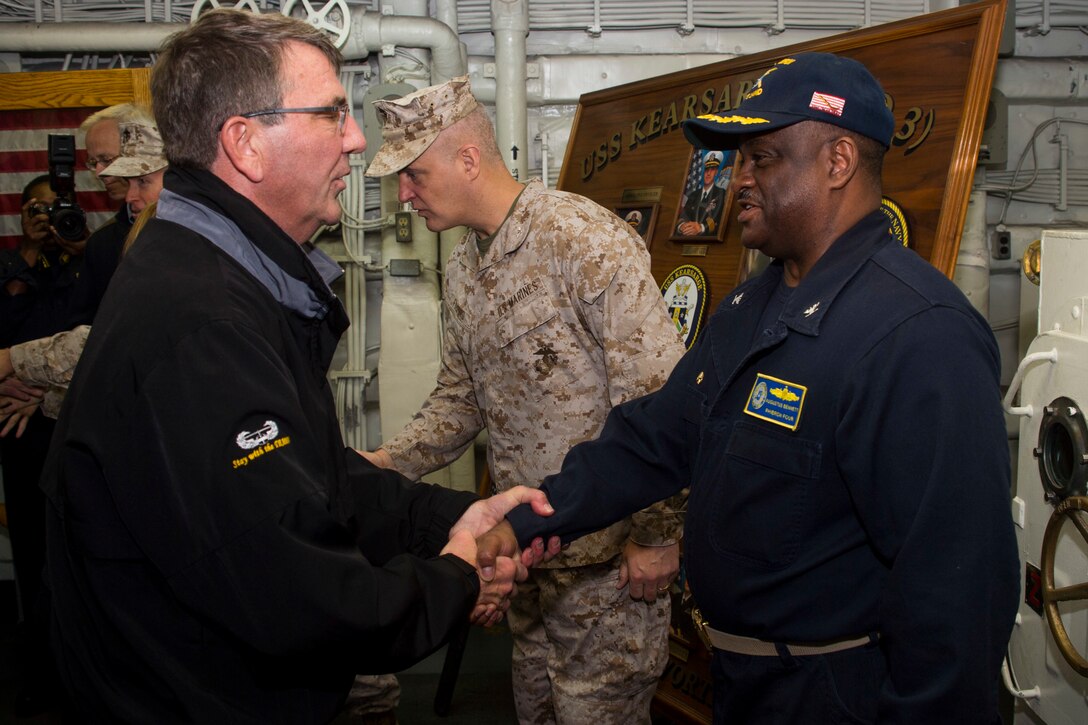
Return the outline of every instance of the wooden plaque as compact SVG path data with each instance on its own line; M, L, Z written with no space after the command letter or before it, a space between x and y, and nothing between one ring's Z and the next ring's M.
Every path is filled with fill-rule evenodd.
M95 109L117 104L130 102L150 106L150 68L135 69L10 73L0 75L0 110L38 109L49 108L82 108Z
M863 62L883 85L898 128L885 161L884 195L903 211L909 228L910 247L949 277L953 275L997 57L1006 0L983 0L972 4L670 74L584 95L580 100L558 187L590 197L610 210L618 207L624 185L662 186L661 207L653 233L652 268L658 283L697 247L706 254L700 261L714 295L724 295L746 276L752 256L739 244L740 225L730 222L737 214L731 202L721 223L721 233L697 237L694 246L674 232L693 162L692 149L680 130L680 121L702 114L734 109L755 80L779 59L803 51L834 52Z

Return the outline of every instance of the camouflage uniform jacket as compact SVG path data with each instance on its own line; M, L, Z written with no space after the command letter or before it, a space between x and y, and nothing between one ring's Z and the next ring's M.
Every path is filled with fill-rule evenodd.
M84 348L90 329L86 324L71 330L15 345L10 348L11 361L16 377L28 384L48 388L41 406L43 414L51 418L56 418L76 365Z
M434 391L405 429L383 445L399 471L414 478L448 464L471 445L481 428L488 428L488 461L495 489L504 490L518 484L538 486L546 476L558 471L569 448L597 436L611 407L659 388L685 350L650 271L650 259L642 240L617 216L582 196L547 190L538 179L529 183L481 259L475 232L470 231L452 252L445 274L445 323L442 364ZM643 545L660 545L680 540L686 492L650 507L605 530L576 541L551 566L576 566L606 561L620 552L627 537Z

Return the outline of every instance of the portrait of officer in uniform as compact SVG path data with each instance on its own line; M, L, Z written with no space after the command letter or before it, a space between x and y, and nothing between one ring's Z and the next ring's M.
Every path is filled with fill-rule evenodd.
M653 231L656 224L658 204L641 206L623 206L615 209L616 215L623 219L632 230L643 239L648 250L651 244Z
M732 152L713 150L708 151L695 149L693 153L677 218L673 226L675 234L684 237L704 237L719 238L722 225L723 213L727 205L727 191L731 175Z

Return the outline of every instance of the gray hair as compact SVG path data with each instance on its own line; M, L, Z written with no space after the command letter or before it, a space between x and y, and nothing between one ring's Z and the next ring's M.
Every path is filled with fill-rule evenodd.
M151 109L143 105L131 103L124 103L107 107L93 113L84 120L79 127L79 131L85 133L98 123L105 120L116 120L118 124L134 122L143 123L147 125L154 125L154 120L151 113Z
M153 69L151 82L154 113L163 137L166 156L171 166L206 169L215 161L218 150L218 134L228 117L278 106L282 103L284 56L289 43L296 42L312 46L322 52L337 72L342 60L340 53L325 33L301 20L273 13L259 14L220 8L202 14L194 24L168 38ZM260 119L269 125L281 123L283 117L272 115Z

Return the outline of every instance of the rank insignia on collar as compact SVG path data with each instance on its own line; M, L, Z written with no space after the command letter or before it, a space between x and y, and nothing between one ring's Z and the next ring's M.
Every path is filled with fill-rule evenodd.
M807 387L759 373L744 409L745 413L765 421L793 430L798 427L805 397L807 393Z
M803 315L806 317L811 317L814 313L818 311L820 304L818 300L817 302L812 305L803 311Z
M735 295L731 302L732 305L736 305L740 303L744 296L743 292Z
M661 290L671 317L687 349L692 347L701 328L708 297L707 283L703 271L695 265L686 264L678 267L672 271L661 286Z

